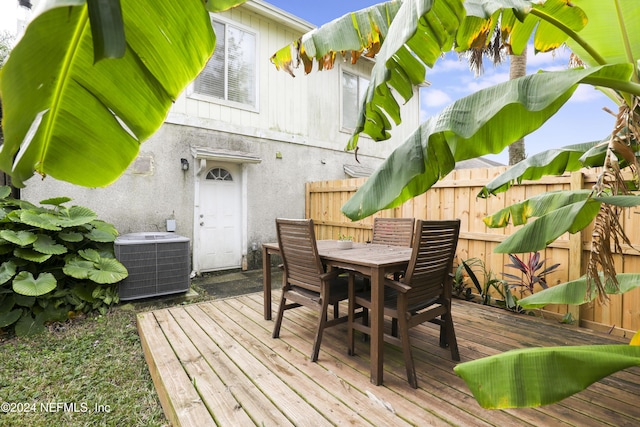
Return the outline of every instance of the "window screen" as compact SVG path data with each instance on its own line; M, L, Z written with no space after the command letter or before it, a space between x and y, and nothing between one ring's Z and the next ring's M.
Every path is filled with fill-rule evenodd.
M256 35L226 23L212 20L213 27L217 37L215 51L202 72L196 79L194 83L194 92L200 94L248 105L255 106L256 102Z

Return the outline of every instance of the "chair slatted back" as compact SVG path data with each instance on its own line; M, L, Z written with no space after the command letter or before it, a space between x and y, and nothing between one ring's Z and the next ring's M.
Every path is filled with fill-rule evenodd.
M320 275L324 273L324 269L319 256L317 248L313 222L311 219L305 220L281 219L276 219L277 236L284 267L284 272L287 282L293 285L302 287L316 292L320 292L321 283Z
M414 226L415 222L414 218L386 218L376 217L374 220L372 243L407 247L411 247L414 234Z
M404 282L413 288L408 292L408 306L412 307L420 305L443 294L444 285L447 281L447 275L452 272L452 267L458 240L460 225L460 220L446 220L428 221L418 220L414 240L413 251Z

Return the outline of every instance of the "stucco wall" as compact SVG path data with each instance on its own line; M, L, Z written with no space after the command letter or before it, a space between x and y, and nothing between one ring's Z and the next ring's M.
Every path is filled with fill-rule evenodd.
M194 195L196 166L191 151L191 146L210 147L251 153L261 159L261 163L247 165L247 201L248 205L247 252L248 267L252 269L261 267L260 248L262 243L275 240L275 217L304 218L304 184L309 181L341 179L346 177L343 168L344 163L355 164L353 154L342 151L342 145L332 150L271 139L244 136L188 126L165 124L151 139L143 144L138 158L117 181L107 188L83 188L49 178L42 180L33 177L22 191L22 198L35 203L54 196L68 196L74 200L70 203L88 207L96 212L101 219L113 223L121 234L145 231L166 231L166 219L175 217L177 225L176 234L188 237L193 241ZM376 167L382 160L359 155L359 159L364 165ZM189 159L190 171L182 172L180 158ZM259 251L251 251L254 242ZM275 158L278 151L282 158Z

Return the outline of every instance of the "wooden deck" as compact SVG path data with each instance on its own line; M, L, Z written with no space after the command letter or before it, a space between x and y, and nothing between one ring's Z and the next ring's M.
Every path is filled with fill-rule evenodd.
M566 425L589 426L640 426L640 368L633 368L606 378L578 394L557 404L532 409L484 410L476 402L462 380L455 375L449 350L438 348L437 327L429 324L412 329L412 339L420 389L411 389L406 380L404 366L398 349L386 343L384 385L377 387L369 382L368 344L358 340L355 357L346 355L346 324L326 330L317 364L310 362L312 312L302 308L286 312L280 339L271 339L273 321L263 320L262 293L221 300L143 313L138 316L139 333L152 376L166 415L175 426L284 426L365 425L384 426L425 425L496 426L557 426ZM462 362L520 347L617 343L629 341L523 315L515 315L502 310L468 302L454 301L453 313Z

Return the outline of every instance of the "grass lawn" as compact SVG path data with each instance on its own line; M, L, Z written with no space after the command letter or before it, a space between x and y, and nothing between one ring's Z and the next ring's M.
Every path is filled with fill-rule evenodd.
M165 426L169 424L164 415L150 376L141 347L136 324L136 313L158 307L125 304L111 309L105 316L95 315L49 326L50 331L37 337L23 338L0 336L0 426L115 426Z

